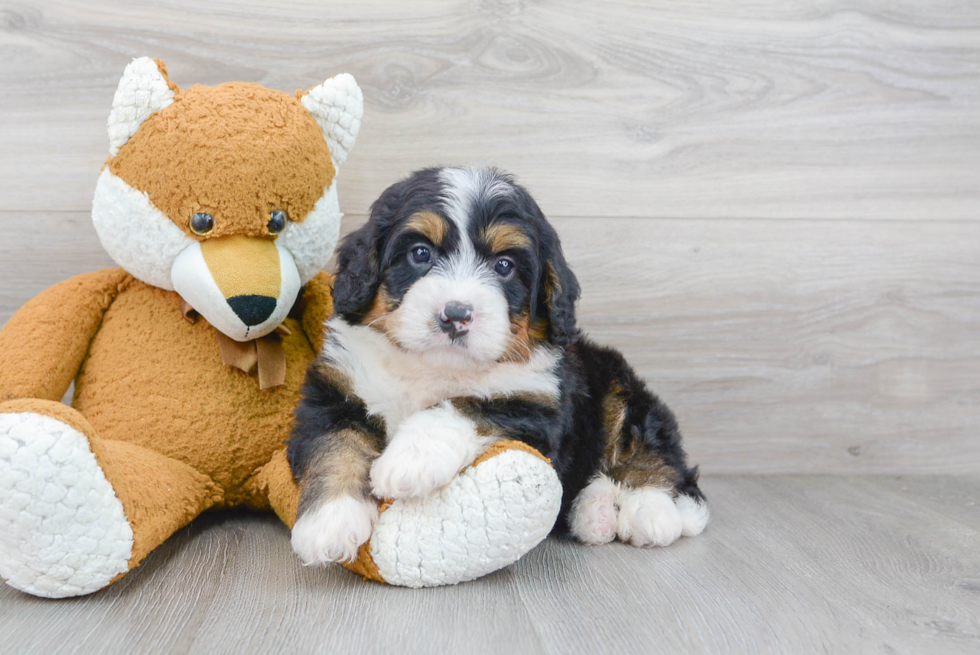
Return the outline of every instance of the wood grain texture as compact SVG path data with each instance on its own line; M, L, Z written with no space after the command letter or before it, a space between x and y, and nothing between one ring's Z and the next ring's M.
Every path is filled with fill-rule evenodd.
M71 275L111 265L87 219L95 180L107 152L106 117L121 70L132 56L151 54L167 60L173 79L184 86L242 79L288 90L308 87L339 71L354 72L365 91L366 113L362 134L339 179L346 231L359 223L379 191L414 168L435 163L494 162L519 174L554 221L584 288L580 323L598 340L621 348L680 415L693 459L715 472L980 472L980 229L980 5L955 1L845 2L591 2L359 2L171 0L155 2L0 2L0 280L0 323L37 292Z
M354 74L364 88L367 106L363 132L342 176L347 209L362 212L384 187L414 168L435 163L493 162L519 173L554 215L615 216L791 218L977 219L980 154L980 4L955 0L880 2L741 0L734 2L645 3L640 0L597 2L394 2L379 0L353 2L177 0L157 2L46 0L42 2L3 2L0 26L0 177L5 183L0 209L80 210L88 206L95 175L107 153L105 119L120 72L131 57L147 54L165 59L176 82L184 86L242 79L286 90L309 87L342 70Z
M731 473L829 472L980 472L980 300L980 222L893 222L884 230L879 222L841 221L592 219L552 217L583 288L579 323L597 341L618 347L679 415L691 458L709 471ZM31 213L37 230L52 237L37 243L35 233L15 234L0 246L0 259L25 282L0 289L0 321L49 285L81 272L114 265L99 245L86 213ZM343 232L363 224L364 216L346 216Z
M980 644L980 477L782 477L708 477L703 484L712 504L713 520L704 534L663 549L637 549L617 544L592 548L551 539L513 566L480 580L450 588L411 590L366 583L341 568L307 569L289 551L287 530L272 515L209 514L155 551L137 571L103 592L79 600L45 601L0 588L0 629L5 653L280 653L347 652L585 653L618 652L815 653L820 652L975 653Z

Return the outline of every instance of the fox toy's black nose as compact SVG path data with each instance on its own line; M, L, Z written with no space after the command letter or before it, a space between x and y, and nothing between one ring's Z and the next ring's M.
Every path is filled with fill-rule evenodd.
M266 321L276 309L277 299L271 297L259 295L240 295L227 299L228 304L239 318L249 327L259 325Z
M473 318L473 309L472 305L454 301L447 303L438 317L439 327L453 338L466 333Z

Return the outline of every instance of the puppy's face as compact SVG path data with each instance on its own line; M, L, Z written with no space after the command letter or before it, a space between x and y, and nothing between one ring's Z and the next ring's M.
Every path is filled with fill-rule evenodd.
M447 168L423 170L388 188L373 206L368 224L347 238L340 250L334 297L336 312L352 323L360 323L381 331L401 349L422 354L431 364L458 368L498 361L525 361L540 342L563 343L575 333L574 308L579 286L564 260L556 235L527 191L494 169Z

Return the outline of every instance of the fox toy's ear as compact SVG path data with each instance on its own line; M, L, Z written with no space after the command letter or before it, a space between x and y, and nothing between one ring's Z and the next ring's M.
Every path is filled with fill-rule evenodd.
M342 166L353 146L360 128L363 111L363 95L353 76L349 74L339 74L303 94L300 101L314 117L321 129L326 140L336 169Z
M115 156L151 114L167 107L173 103L177 87L169 81L165 65L161 61L145 57L141 57L133 60L125 69L114 96L107 126L110 146L110 156Z

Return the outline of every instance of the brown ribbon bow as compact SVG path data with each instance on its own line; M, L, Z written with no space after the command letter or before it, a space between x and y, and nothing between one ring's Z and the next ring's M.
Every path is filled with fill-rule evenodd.
M260 390L278 386L284 384L286 375L286 358L280 337L291 335L290 330L282 323L271 333L263 337L245 342L237 342L215 329L223 364L235 367L252 376L257 376ZM182 298L181 303L181 312L185 319L192 323L196 322L199 313Z

